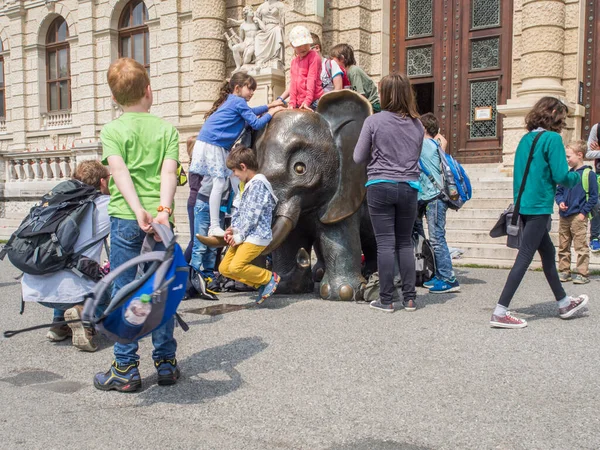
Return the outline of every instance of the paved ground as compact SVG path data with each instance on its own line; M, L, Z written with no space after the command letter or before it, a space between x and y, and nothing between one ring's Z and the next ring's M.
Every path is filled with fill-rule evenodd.
M0 447L36 449L69 448L139 448L384 450L401 449L600 449L600 385L599 380L600 312L592 296L589 315L570 321L559 320L542 272L529 272L514 304L514 311L530 319L530 326L523 330L493 330L486 325L507 273L501 270L463 269L459 271L463 290L459 295L419 296L422 308L413 314L401 311L391 315L369 309L365 304L324 302L310 297L277 297L262 308L226 306L224 314L210 315L198 313L218 312L222 305L248 305L246 294L224 295L220 305L196 300L183 303L184 318L192 325L188 334L175 330L179 344L178 357L184 375L176 387L157 387L150 356L151 344L147 339L141 345L144 390L137 394L106 393L95 390L91 383L94 372L107 370L112 358L110 343L103 341L101 350L93 354L79 353L67 343L53 344L44 340L45 331L35 331L0 342ZM50 311L36 305L28 306L24 316L18 316L19 286L13 278L17 273L7 262L0 264L0 330L36 325L51 318ZM588 286L570 288L572 293L595 292L600 286L597 278Z

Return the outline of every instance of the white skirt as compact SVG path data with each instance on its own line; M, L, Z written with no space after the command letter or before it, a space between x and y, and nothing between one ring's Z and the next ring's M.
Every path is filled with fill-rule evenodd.
M228 152L223 148L212 144L197 140L194 146L192 158L189 169L189 172L198 174L202 176L208 175L217 178L228 178L232 172L226 165L226 160Z

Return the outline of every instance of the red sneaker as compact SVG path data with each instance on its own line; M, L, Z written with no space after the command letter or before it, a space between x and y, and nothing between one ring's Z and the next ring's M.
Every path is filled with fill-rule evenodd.
M514 317L508 311L505 316L492 315L490 322L490 327L501 328L523 328L527 326L527 322L525 320Z
M562 319L567 319L573 316L576 312L581 310L588 304L589 298L587 295L583 294L578 297L570 297L570 304L563 308L559 308L559 317Z

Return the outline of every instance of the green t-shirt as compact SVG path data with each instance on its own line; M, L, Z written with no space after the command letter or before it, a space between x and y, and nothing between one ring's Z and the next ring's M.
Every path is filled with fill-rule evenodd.
M179 133L173 125L149 113L124 113L117 119L105 125L101 133L101 140L103 148L102 163L108 166L108 157L116 155L122 157L129 171L138 196L143 207L154 216L157 214L157 208L160 204L161 171L164 159L179 160ZM118 189L112 177L109 183L110 197L108 212L110 216L125 219L136 220L135 214Z
M544 215L553 213L557 184L570 188L580 183L580 175L576 172L570 172L566 159L565 149L560 133L546 131L540 138L536 145L529 173L521 201L520 213L527 215ZM521 140L516 150L514 162L514 175L513 179L514 201L516 202L521 185L527 162L533 141L538 132L534 131L526 134Z
M376 113L380 110L380 102L376 85L370 77L359 66L353 65L347 68L347 75L353 90L367 98L372 105Z

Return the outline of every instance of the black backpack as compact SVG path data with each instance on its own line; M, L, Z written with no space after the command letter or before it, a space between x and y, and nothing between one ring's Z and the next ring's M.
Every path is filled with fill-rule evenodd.
M416 286L423 286L424 283L432 279L436 273L436 264L433 249L429 241L425 237L418 233L413 233L413 243L415 256Z
M14 266L25 273L33 275L39 275L56 272L65 269L69 269L78 274L95 278L98 272L98 263L82 256L82 254L107 237L108 233L99 237L75 253L74 247L80 234L79 226L89 208L95 208L94 201L100 194L95 188L77 180L69 180L60 183L42 198L41 202L32 208L17 230L13 234L0 253L0 260L7 255Z

